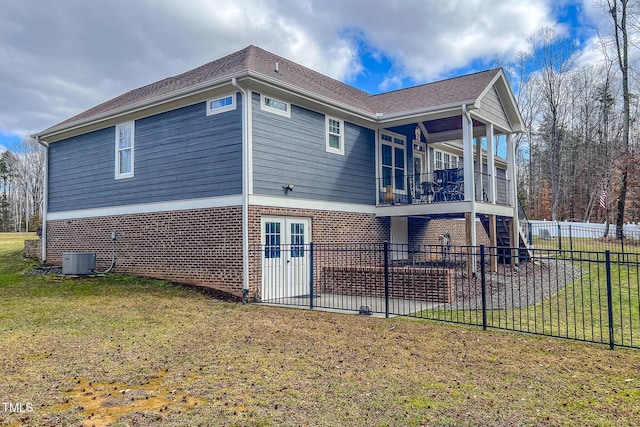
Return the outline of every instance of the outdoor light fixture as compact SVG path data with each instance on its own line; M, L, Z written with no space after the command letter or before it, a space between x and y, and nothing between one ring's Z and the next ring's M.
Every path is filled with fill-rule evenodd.
M287 185L283 185L282 187L286 195L289 191L293 191L294 187L294 184L285 184Z

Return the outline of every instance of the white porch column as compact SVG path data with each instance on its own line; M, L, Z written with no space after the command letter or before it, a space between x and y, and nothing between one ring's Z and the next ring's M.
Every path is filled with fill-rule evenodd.
M509 133L506 138L507 146L507 178L509 179L509 183L507 191L509 198L509 206L515 207L515 212L517 215L517 191L516 172L515 153L515 149L513 141L513 134Z
M513 219L510 236L513 236L513 241L510 242L512 248L518 248L520 241L520 230L518 214L517 185L516 175L515 148L513 138L513 134L509 133L507 136L507 176L509 180L509 186L508 191L510 198L510 204L513 208ZM511 260L514 265L519 263L518 254L518 249L513 249Z
M473 135L473 125L470 117L466 109L466 106L463 106L462 122L463 144L463 156L464 162L463 166L464 180L464 201L470 201L474 200L474 170Z
M496 193L497 195L496 186L495 161L494 152L494 143L493 124L486 124L487 153L487 163L488 181L487 195L489 203L496 204Z
M479 201L483 201L483 184L482 151L482 143L481 138L476 140L475 152L475 163L474 161L475 168L475 172L474 176L475 180L475 189L474 200Z
M477 243L476 228L476 205L474 193L475 189L474 178L473 127L473 123L471 117L466 108L463 104L462 111L463 150L464 162L464 197L465 201L471 201L471 207L470 212L465 213L465 219L467 240L466 244L475 247ZM475 275L476 271L476 260L475 251L472 250L468 258L467 266L469 270L469 275Z

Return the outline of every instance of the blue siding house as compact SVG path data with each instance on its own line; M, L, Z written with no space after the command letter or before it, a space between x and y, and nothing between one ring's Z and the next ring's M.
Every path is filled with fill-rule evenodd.
M96 252L99 267L110 265L114 233L118 271L206 286L228 293L268 300L274 295L293 295L306 279L297 267L306 262L304 251L263 251L263 259L256 261L249 255L253 246L309 243L374 242L414 245L429 241L427 222L435 218L464 218L467 232L458 243L477 244L476 220L486 224L491 244L514 244L519 235L513 135L523 131L522 119L502 69L495 69L376 95L369 94L257 47L251 46L197 68L128 92L34 135L47 149L46 192L43 257L48 263L60 264L64 252ZM497 223L506 228L511 241L498 241ZM496 139L506 141L506 152L495 153ZM259 278L278 277L275 284Z

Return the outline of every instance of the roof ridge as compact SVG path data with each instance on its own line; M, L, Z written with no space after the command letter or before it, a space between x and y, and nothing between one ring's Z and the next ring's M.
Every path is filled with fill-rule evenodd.
M364 95L363 99L371 95L370 93L349 84L337 79L322 73L288 58L269 51L257 46L251 45L247 48L253 48L253 54L255 55L257 52L274 57L277 59L285 61L287 64L297 68L302 69L325 80L330 80L351 90L358 91ZM255 59L255 57L251 59Z

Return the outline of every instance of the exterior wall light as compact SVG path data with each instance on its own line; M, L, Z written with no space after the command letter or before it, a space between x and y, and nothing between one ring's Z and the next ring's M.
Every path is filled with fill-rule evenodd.
M285 193L286 194L294 189L294 184L285 184L287 185L283 185L282 187Z

